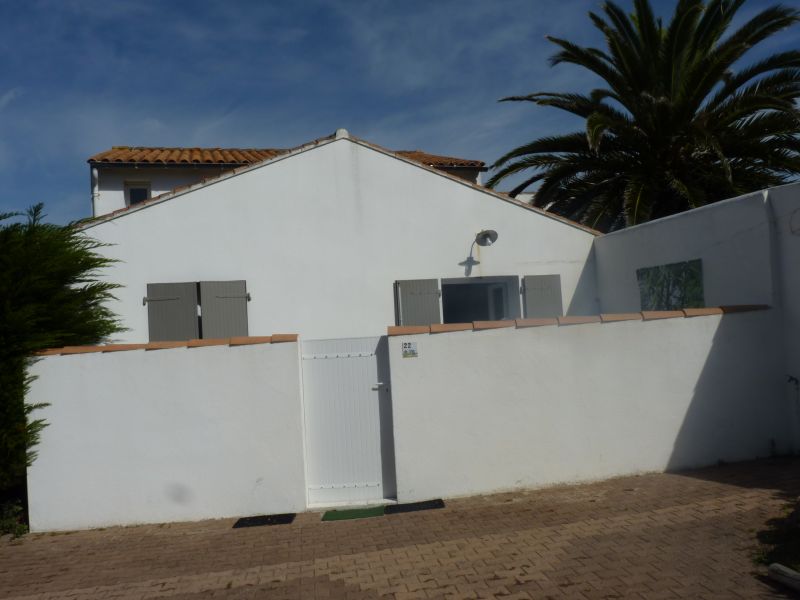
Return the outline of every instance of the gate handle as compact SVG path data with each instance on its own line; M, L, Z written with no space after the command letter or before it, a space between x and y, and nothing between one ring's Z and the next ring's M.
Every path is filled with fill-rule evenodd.
M380 390L381 387L385 385L383 382L378 382L374 384L373 385L371 389L374 391L376 391Z

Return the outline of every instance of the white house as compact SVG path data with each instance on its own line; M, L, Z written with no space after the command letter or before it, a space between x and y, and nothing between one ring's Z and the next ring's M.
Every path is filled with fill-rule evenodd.
M479 186L480 162L388 151L340 130L334 136L264 156L214 156L214 151L117 148L92 158L95 218L82 226L117 263L104 276L123 285L112 307L128 330L116 345L52 349L35 364L28 402L42 404L35 417L47 420L37 460L28 471L31 527L44 530L293 512L324 506L413 501L689 467L798 451L800 438L800 183L766 190L605 235Z
M220 154L220 164L166 162L156 168L150 160L182 160L165 158L163 150L114 150L92 157L95 218L83 226L87 234L110 245L103 252L120 262L105 275L122 286L112 307L128 329L121 340L134 342L269 334L275 331L293 331L308 339L380 335L388 324L419 324L597 313L598 307L590 252L596 232L484 188L475 182L483 163L413 152L391 152L338 130L336 134L289 151L242 152L241 161L263 159L191 184L192 179L232 166L234 157ZM178 182L187 186L149 197Z

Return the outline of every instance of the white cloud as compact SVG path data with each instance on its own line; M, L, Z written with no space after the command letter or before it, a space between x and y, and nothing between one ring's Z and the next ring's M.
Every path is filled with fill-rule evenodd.
M21 88L15 87L0 95L0 111L4 110L11 102L19 96L22 92Z

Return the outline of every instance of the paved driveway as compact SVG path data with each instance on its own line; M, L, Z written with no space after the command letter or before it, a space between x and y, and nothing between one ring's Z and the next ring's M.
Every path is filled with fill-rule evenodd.
M232 530L232 520L107 529L103 531L30 535L17 542L0 541L0 598L57 599L168 598L172 600L214 598L451 598L787 598L758 577L764 571L753 564L757 533L770 518L780 515L788 497L800 493L800 460L779 459L752 462L674 475L650 475L621 478L588 485L570 486L448 501L445 509L352 521L320 522L318 513L302 514L290 525Z

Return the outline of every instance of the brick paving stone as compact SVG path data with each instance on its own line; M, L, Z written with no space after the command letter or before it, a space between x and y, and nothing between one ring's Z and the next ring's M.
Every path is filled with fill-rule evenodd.
M363 520L322 523L318 513L300 514L291 525L232 530L233 520L163 524L66 533L32 534L20 540L0 539L0 598L11 600L199 599L273 599L480 598L534 599L545 598L607 599L618 598L674 599L679 598L787 598L783 591L764 582L764 568L753 563L758 531L800 492L800 459L770 459L674 474L657 474L618 478L586 485L564 486L450 500L444 510L399 514Z

